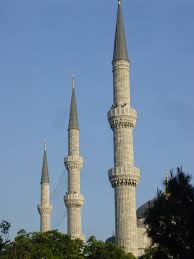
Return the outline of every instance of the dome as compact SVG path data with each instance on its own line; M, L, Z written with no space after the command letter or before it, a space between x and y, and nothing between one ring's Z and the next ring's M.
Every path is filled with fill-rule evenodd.
M137 219L141 219L145 217L145 214L147 210L151 205L152 207L153 201L154 200L149 200L151 201L148 201L138 208L136 212L137 218Z
M115 241L115 236L112 236L108 238L105 242L106 243L113 243L114 245Z

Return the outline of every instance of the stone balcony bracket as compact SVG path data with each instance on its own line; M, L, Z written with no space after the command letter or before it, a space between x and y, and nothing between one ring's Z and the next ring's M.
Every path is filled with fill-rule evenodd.
M68 193L64 196L64 200L66 207L82 207L84 203L84 196L82 194L76 193Z
M137 117L137 113L135 109L125 106L124 107L120 106L116 107L112 107L109 111L108 114L108 118L110 125L110 126L112 129L116 128L120 128L127 127L134 128L136 124Z
M67 170L78 169L76 170L81 170L81 169L83 166L83 157L82 157L78 155L71 155L64 158L64 163Z
M42 215L46 215L51 213L52 212L53 206L50 204L41 204L43 205L39 205L37 206L39 214Z
M140 177L140 171L138 168L131 166L118 166L120 167L115 167L111 169L108 171L109 181L110 181L113 188L116 186L121 185L130 185L135 186L138 184Z

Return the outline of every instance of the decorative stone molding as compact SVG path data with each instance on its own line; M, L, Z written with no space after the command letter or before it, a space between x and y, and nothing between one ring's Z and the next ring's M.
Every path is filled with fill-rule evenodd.
M82 207L84 203L84 196L82 194L76 193L68 193L64 196L64 200L66 207Z
M110 125L110 126L112 129L117 128L129 127L134 128L136 124L137 114L136 110L128 107L123 104L123 106L113 107L112 107L108 113L108 118Z
M70 155L72 156L68 156L64 158L64 162L65 166L68 171L74 169L81 170L81 169L83 165L83 157L82 157L78 155Z
M43 205L45 204L41 205L36 206L38 207L38 211L40 215L47 215L51 213L53 208L52 205L47 204Z
M76 161L84 163L83 162L83 157L75 154L73 155L72 155L65 157L64 161L67 162Z
M130 116L137 118L137 113L135 109L133 108L128 107L123 104L123 108L122 106L114 107L112 107L108 113L108 118L110 117L121 116L125 115Z
M112 62L113 68L112 72L113 70L113 72L118 69L125 69L129 70L129 61L123 60L117 60Z
M140 176L140 171L138 168L131 166L118 166L120 167L115 167L109 170L108 173L109 179L113 188L116 186L121 185L130 185L135 186L138 184Z

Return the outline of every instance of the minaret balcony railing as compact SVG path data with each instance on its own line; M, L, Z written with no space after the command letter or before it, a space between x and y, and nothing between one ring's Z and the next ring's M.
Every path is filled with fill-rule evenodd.
M82 207L84 203L84 196L82 194L76 193L67 193L64 197L64 202L65 200L66 207Z
M127 104L123 104L123 105L116 107L113 106L109 111L108 114L108 118L114 117L117 116L121 116L125 115L135 117L133 118L137 118L137 113L135 109L133 108L127 107Z
M120 167L115 167L109 170L108 173L109 179L112 185L112 187L114 187L118 185L130 185L135 186L138 184L140 177L140 171L138 168L131 166L118 166Z
M64 162L73 162L71 161L75 162L74 161L83 163L83 157L76 154L75 154L65 157Z
M108 118L111 128L129 127L134 128L136 124L137 117L137 113L135 109L131 108L126 106L126 104L123 104L123 105L116 107L113 106L108 113Z

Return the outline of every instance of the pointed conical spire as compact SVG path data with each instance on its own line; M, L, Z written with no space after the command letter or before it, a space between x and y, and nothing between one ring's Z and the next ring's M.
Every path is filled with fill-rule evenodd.
M121 4L121 0L118 1L118 6L117 19L116 26L115 39L114 46L113 61L120 60L127 60L128 62L128 54L126 41L124 27L122 15Z
M46 149L46 140L44 140L44 153L43 162L42 171L41 180L41 184L46 183L50 183L49 179L48 168L47 156Z
M70 130L71 129L79 129L78 122L77 108L76 103L75 88L75 78L73 75L72 84L72 91L71 106L70 110L69 123L68 129Z

